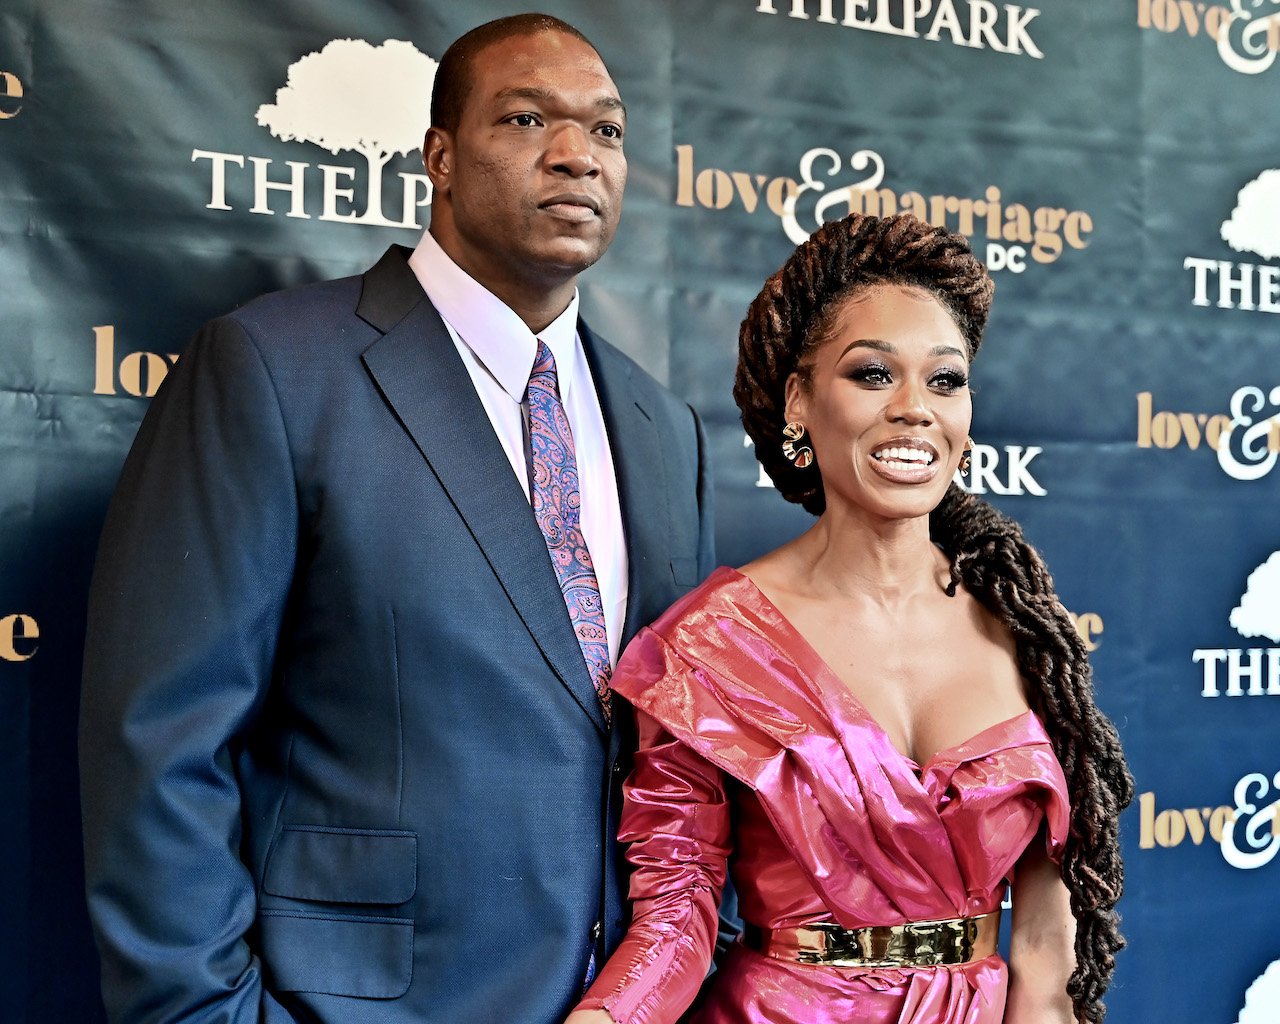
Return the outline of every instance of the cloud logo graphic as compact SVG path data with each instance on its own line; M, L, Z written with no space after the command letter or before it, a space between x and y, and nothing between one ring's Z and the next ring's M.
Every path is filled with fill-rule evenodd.
M1280 551L1277 551L1249 575L1245 591L1238 606L1232 610L1229 621L1231 626L1245 637L1265 637L1274 642L1280 642Z
M1269 965L1265 972L1250 985L1246 993L1244 1006L1241 1010L1236 1024L1273 1024L1280 1019L1280 959Z
M1221 236L1235 251L1250 251L1270 260L1280 256L1280 169L1267 169L1238 192L1236 205L1230 217L1221 227Z

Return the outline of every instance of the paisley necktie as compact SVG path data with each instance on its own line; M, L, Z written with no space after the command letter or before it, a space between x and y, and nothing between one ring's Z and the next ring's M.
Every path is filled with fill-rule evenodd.
M540 340L528 387L529 426L533 476L531 491L532 508L548 549L586 665L602 707L606 723L611 721L611 694L607 684L611 671L609 646L600 591L590 554L580 527L581 498L572 432L559 395L554 357L548 347Z

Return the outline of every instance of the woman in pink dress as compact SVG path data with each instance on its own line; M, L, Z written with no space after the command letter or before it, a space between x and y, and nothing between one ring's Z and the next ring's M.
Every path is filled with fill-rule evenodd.
M722 886L731 871L746 928L710 981L693 1019L698 1024L1049 1024L1098 1021L1120 939L1114 907L1123 883L1116 826L1133 789L1113 726L1095 707L1084 648L1041 563L1014 523L951 483L971 442L969 368L987 320L993 285L963 238L908 217L854 217L824 226L768 281L743 321L735 396L759 458L782 494L819 517L806 534L738 570L721 569L630 644L612 684L637 710L641 746L627 787L621 838L631 844L633 923L568 1024L674 1024L697 994L712 956ZM1008 884L1013 896L1009 965L997 953L1000 906Z

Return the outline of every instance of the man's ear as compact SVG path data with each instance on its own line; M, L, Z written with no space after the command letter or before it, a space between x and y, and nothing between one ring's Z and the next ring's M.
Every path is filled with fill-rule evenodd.
M785 400L784 417L787 422L797 421L804 422L807 403L807 391L803 377L800 371L795 371L788 376L785 386Z
M423 146L423 157L424 167L433 187L434 192L447 194L451 180L451 174L454 161L453 139L449 133L437 127L430 127L426 134Z

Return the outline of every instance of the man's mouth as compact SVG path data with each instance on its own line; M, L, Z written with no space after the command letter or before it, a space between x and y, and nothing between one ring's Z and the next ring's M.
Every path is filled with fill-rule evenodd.
M565 193L551 196L540 204L540 208L556 215L575 220L587 220L598 216L600 212L600 203L589 195L576 193Z

